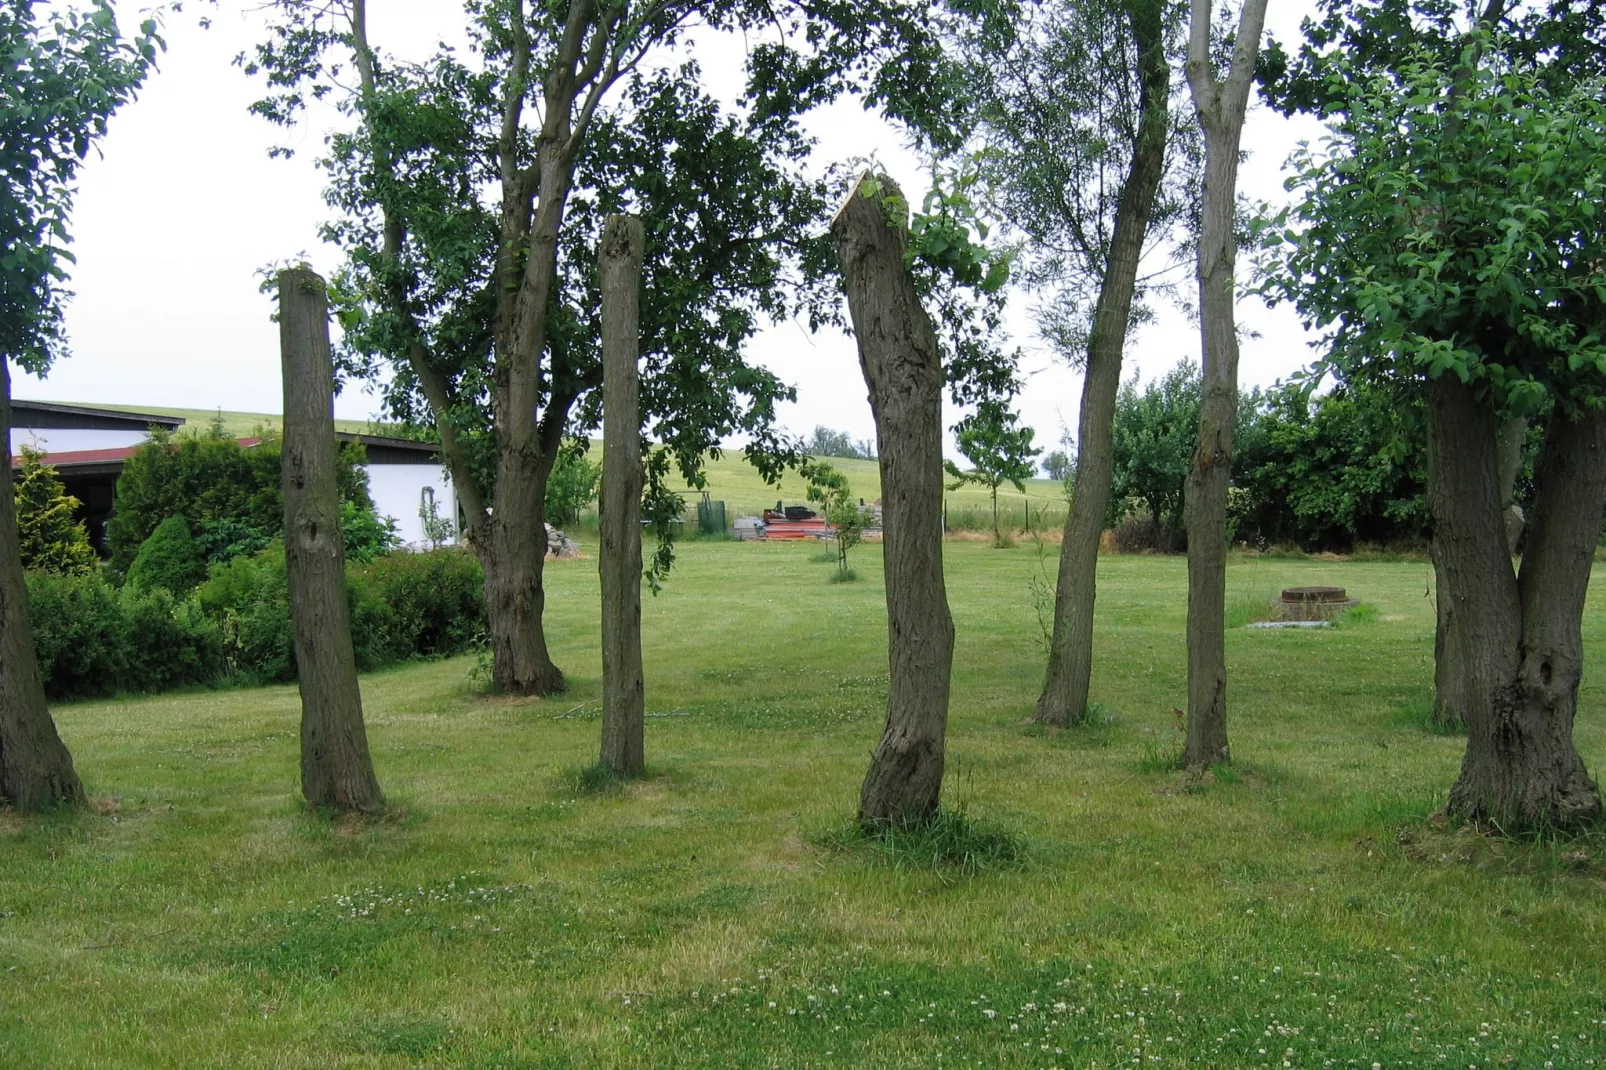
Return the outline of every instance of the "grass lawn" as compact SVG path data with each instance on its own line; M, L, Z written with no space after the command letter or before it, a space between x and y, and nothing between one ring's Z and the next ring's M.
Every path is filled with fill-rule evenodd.
M958 631L947 800L1025 843L1021 863L972 875L892 865L881 855L820 846L849 820L882 713L886 676L879 547L855 551L860 583L833 586L809 545L688 543L669 587L645 605L649 780L600 796L577 792L574 771L594 760L599 735L596 561L554 564L548 605L555 655L572 677L572 694L547 702L479 698L469 690L470 659L407 666L363 680L378 773L399 813L386 822L328 822L298 807L297 698L293 688L213 692L58 707L59 723L97 804L90 812L32 820L0 813L0 1066L547 1067L1606 1066L1606 853L1599 844L1509 844L1433 827L1463 744L1418 728L1430 702L1432 637L1427 563L1238 559L1229 570L1237 610L1289 583L1342 583L1376 611L1329 632L1229 631L1234 768L1196 786L1169 769L1183 689L1184 560L1115 556L1101 560L1097 725L1054 735L1028 726L1042 664L1032 591L1036 551L949 543L949 592ZM1597 584L1586 624L1589 664L1577 738L1593 769L1606 767L1606 607Z

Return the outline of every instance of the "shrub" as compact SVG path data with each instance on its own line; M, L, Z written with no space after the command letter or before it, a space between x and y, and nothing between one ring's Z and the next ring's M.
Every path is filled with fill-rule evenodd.
M477 563L464 551L456 548L425 553L385 555L365 566L347 565L348 605L357 668L365 671L411 657L448 655L467 649L484 627L483 578ZM198 605L219 624L230 670L248 679L283 682L296 678L283 546L277 543L260 554L214 566L206 583L197 592Z
M364 587L392 611L400 656L442 656L466 651L484 629L485 614L482 569L470 553L461 548L445 548L424 553L400 553L388 555L357 571L357 586Z
M347 561L367 563L397 547L400 542L395 519L379 517L373 507L347 499L341 503L340 524Z
M166 590L115 589L97 574L63 575L35 573L28 576L31 628L47 695L54 699L104 696L124 692L152 691L216 681L223 672L223 643L218 627L193 602L175 600Z
M41 463L39 452L24 444L19 448L22 461L14 486L16 518L21 559L25 569L64 573L81 573L93 570L97 563L97 557L89 541L84 525L72 515L80 504L78 499L68 494L52 466Z
M1128 516L1117 524L1112 531L1112 537L1116 553L1127 554L1158 550L1159 538L1157 529L1152 517Z
M183 437L159 430L126 461L116 489L117 510L106 528L114 569L127 571L139 548L166 517L186 515L197 533L207 533L214 522L229 521L269 538L282 534L283 508L280 441L269 434L256 446L242 447L238 441L218 431ZM337 455L337 475L342 499L371 510L362 446L342 442Z
M568 525L577 522L584 507L597 497L602 470L601 465L590 462L583 453L570 448L559 451L549 478L545 498L545 516L554 525Z
M192 536L186 519L179 514L165 519L145 541L128 569L127 582L129 586L147 590L163 588L176 595L186 595L206 578L207 568L202 546Z

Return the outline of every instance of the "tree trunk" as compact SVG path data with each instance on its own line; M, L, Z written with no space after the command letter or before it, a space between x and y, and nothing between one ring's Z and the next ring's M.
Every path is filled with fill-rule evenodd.
M61 740L48 710L31 631L27 586L20 556L14 494L9 482L0 497L0 798L21 810L38 810L57 805L82 803L85 795L69 752ZM0 414L7 429L11 426L11 396L9 359L0 356Z
M1189 597L1187 622L1188 698L1185 762L1190 771L1231 760L1227 731L1227 679L1225 656L1226 505L1237 404L1238 343L1235 320L1235 235L1236 181L1243 124L1267 0L1243 0L1229 78L1218 84L1213 71L1209 45L1211 6L1208 0L1192 0L1187 74L1193 99L1205 136L1205 168L1201 201L1201 229L1197 260L1203 358L1200 427L1185 487L1184 509L1188 544Z
M1123 356L1141 256L1164 164L1169 118L1169 73L1159 4L1137 2L1129 14L1140 57L1140 123L1127 176L1120 195L1089 343L1079 418L1075 487L1062 539L1055 599L1054 624L1044 687L1036 704L1037 722L1061 727L1081 722L1086 718L1090 685L1098 549L1109 505L1113 470L1113 427Z
M609 216L599 246L602 330L604 449L600 497L603 694L601 765L618 774L638 777L644 770L644 689L641 641L641 594L642 560L640 506L643 483L638 363L640 286L645 239L642 223L635 217Z
M281 271L278 281L284 402L282 465L286 570L298 680L302 703L301 756L303 796L311 805L366 812L381 809L384 801L369 754L351 636L336 471L336 446L332 407L333 375L324 280L308 269Z
M1457 624L1450 633L1465 674L1468 747L1447 808L1451 815L1492 824L1508 832L1579 828L1601 818L1601 798L1573 743L1572 734L1582 663L1581 620L1602 510L1606 508L1606 414L1591 412L1575 420L1560 412L1552 417L1536 477L1537 493L1521 574L1513 574L1503 518L1494 414L1471 387L1446 374L1428 385L1429 501L1445 576L1444 591Z
M859 179L831 226L846 285L849 308L876 426L883 500L884 562L888 621L889 703L885 726L861 790L860 822L875 824L918 822L932 818L940 802L954 635L942 570L942 442L941 409L944 374L935 332L905 264L906 219L888 219L889 201L902 202L900 191L886 175L875 176L881 192L866 193L867 174Z
M1436 617L1435 638L1435 687L1432 719L1434 726L1447 731L1465 730L1466 671L1459 658L1459 646L1454 637L1456 621L1449 598L1444 597L1445 581L1439 539L1435 536L1430 548L1435 570ZM1527 420L1522 417L1509 417L1500 423L1495 438L1497 481L1501 491L1501 516L1509 555L1515 555L1525 526L1523 512L1515 501L1515 482L1521 466L1522 450L1527 431Z

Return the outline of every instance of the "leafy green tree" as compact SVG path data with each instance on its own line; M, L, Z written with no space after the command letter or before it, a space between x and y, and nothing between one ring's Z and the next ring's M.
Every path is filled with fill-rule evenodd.
M854 574L848 563L848 552L862 541L864 529L864 513L854 496L845 474L824 461L809 461L799 469L808 484L806 495L808 500L819 505L827 521L834 529L838 562L837 581L844 582L854 579Z
M1606 296L1600 268L1606 253L1598 209L1606 190L1606 100L1597 81L1550 80L1499 37L1477 32L1449 60L1430 51L1383 71L1336 68L1331 78L1343 95L1326 152L1299 154L1293 186L1303 199L1270 232L1277 254L1267 289L1294 302L1310 325L1328 331L1330 368L1347 380L1380 382L1420 391L1427 415L1428 497L1445 596L1464 623L1458 630L1469 745L1447 807L1451 814L1506 829L1575 828L1600 820L1602 799L1571 738L1582 665L1581 615L1606 496ZM1534 475L1533 509L1520 570L1513 570L1502 517L1497 428L1503 415L1538 415L1551 409Z
M1061 360L1084 370L1077 445L1066 466L1074 466L1078 492L1072 499L1060 548L1052 643L1036 718L1062 726L1085 716L1092 661L1092 620L1097 552L1110 490L1112 420L1127 332L1149 315L1148 299L1165 280L1164 271L1144 270L1145 253L1166 246L1166 231L1183 219L1193 200L1190 113L1176 105L1181 82L1167 60L1182 38L1182 6L1172 0L1047 0L996 6L992 18L955 22L949 45L956 58L959 102L972 126L962 148L982 144L982 174L999 213L1025 238L1015 276L1036 298L1039 329Z
M848 433L817 425L809 438L804 441L801 452L814 457L833 457L851 459L876 460L875 444L872 440L855 441Z
M15 479L15 503L21 561L25 570L79 575L94 570L98 560L82 522L73 516L80 503L77 498L67 494L53 467L42 462L40 452L25 445L20 448L22 462Z
M597 281L592 252L604 217L626 211L643 218L649 235L642 302L643 409L648 431L696 487L703 457L731 432L748 434L748 452L768 478L793 457L774 425L774 405L791 394L774 376L745 362L741 347L766 318L790 314L816 296L815 317L826 315L825 290L807 283L827 266L816 238L830 209L822 187L800 171L809 144L796 123L798 113L854 88L893 110L912 110L939 79L921 75L941 58L928 42L924 5L888 0L861 3L664 0L639 4L564 0L545 6L514 2L467 5L469 51L443 50L422 65L394 62L370 41L365 6L277 0L273 33L246 66L266 77L270 94L255 110L276 122L294 122L307 99L335 95L355 123L329 140L330 202L340 214L325 233L347 253L343 323L352 364L371 370L388 365L392 416L435 425L467 520L467 538L484 566L495 684L505 692L546 693L565 687L542 629L545 491L563 437L595 428L598 414ZM777 25L777 37L749 50L748 108L731 116L701 89L698 67L673 55L692 23L708 31ZM648 478L661 483L670 465L649 460Z
M1040 467L1046 477L1057 482L1064 482L1070 479L1074 469L1073 461L1065 450L1055 450L1046 454L1040 463Z
M578 522L583 507L596 500L603 466L590 462L579 449L565 449L560 451L546 488L546 514L554 524L564 525Z
M945 469L955 482L949 485L951 490L970 482L986 487L991 497L995 546L1003 547L1007 544L999 528L997 505L998 489L1006 482L1024 494L1024 482L1034 476L1036 468L1034 460L1041 451L1032 444L1034 433L1030 427L1017 426L1018 416L1001 402L989 401L955 425L956 446L973 467L968 471L962 471L951 461L945 461Z
M206 579L207 565L204 550L191 534L188 521L182 516L172 516L163 520L141 546L127 572L126 585L142 590L164 589L181 599Z
M7 0L0 12L0 169L5 175L5 195L0 200L0 412L0 423L10 428L11 364L41 376L65 350L62 324L70 251L69 220L78 169L116 110L134 96L161 45L154 21L146 20L132 38L122 35L109 2L92 0L86 7ZM0 796L22 810L82 801L84 790L48 712L29 626L27 589L19 551L14 497L0 494Z
M1140 389L1136 372L1124 383L1117 401L1113 439L1113 493L1107 524L1116 525L1134 504L1145 510L1152 521L1159 549L1166 553L1181 545L1185 483L1196 437L1201 399L1201 381L1197 364L1185 359L1163 376Z

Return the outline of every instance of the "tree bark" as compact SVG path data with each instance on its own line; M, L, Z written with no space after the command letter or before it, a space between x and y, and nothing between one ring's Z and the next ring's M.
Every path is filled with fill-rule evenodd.
M1429 501L1444 571L1446 597L1457 623L1450 634L1465 675L1468 746L1447 807L1449 814L1514 832L1554 828L1570 831L1601 819L1601 798L1573 743L1572 734L1582 663L1581 620L1602 510L1606 508L1606 414L1591 411L1575 419L1559 412L1551 419L1536 476L1537 493L1520 574L1513 572L1502 515L1495 415L1470 387L1446 374L1428 384Z
M941 408L944 373L935 332L905 263L907 220L888 218L890 203L905 204L896 185L885 175L875 176L880 192L867 192L868 173L859 179L830 227L846 282L849 309L876 427L883 500L884 564L888 621L889 697L887 718L861 791L859 821L874 825L928 821L940 803L954 636L942 568L942 441Z
M618 774L635 777L644 772L644 688L641 640L641 594L642 560L640 506L643 483L639 397L639 317L641 274L645 242L644 227L638 218L617 215L607 218L599 245L602 330L604 449L600 497L603 699L601 765Z
M26 582L20 555L14 495L9 484L0 496L0 800L26 811L84 802L84 792L68 750L60 738L48 709L32 636ZM6 429L11 427L10 360L0 356L0 413Z
M286 570L299 689L302 701L301 758L303 796L313 806L368 812L383 808L383 799L368 749L350 627L336 471L336 447L333 417L333 377L325 280L307 269L293 269L280 272L278 282L284 402L282 465Z
M1227 678L1225 655L1226 504L1237 403L1238 343L1235 320L1235 235L1236 181L1242 130L1267 0L1243 0L1230 74L1218 83L1210 63L1210 0L1192 0L1187 74L1193 99L1205 136L1206 157L1197 274L1199 283L1202 345L1202 397L1199 432L1186 483L1185 512L1188 543L1189 601L1187 623L1188 667L1187 731L1184 760L1191 771L1230 760L1227 726Z
M1169 75L1160 5L1137 0L1129 13L1132 32L1139 49L1140 121L1129 168L1119 199L1089 344L1078 426L1075 487L1062 541L1056 589L1054 623L1045 681L1034 715L1039 723L1064 727L1086 719L1090 686L1098 549L1109 504L1113 472L1113 425L1123 357L1141 256L1164 166L1169 119Z
M1436 617L1435 638L1435 687L1432 723L1444 731L1465 730L1466 671L1459 657L1459 646L1454 637L1456 622L1450 599L1444 597L1445 577L1439 540L1436 535L1430 546L1435 572ZM1521 466L1522 450L1529 423L1522 417L1509 417L1499 423L1495 441L1498 485L1501 489L1501 516L1509 555L1515 555L1526 523L1522 510L1515 502L1515 482Z

